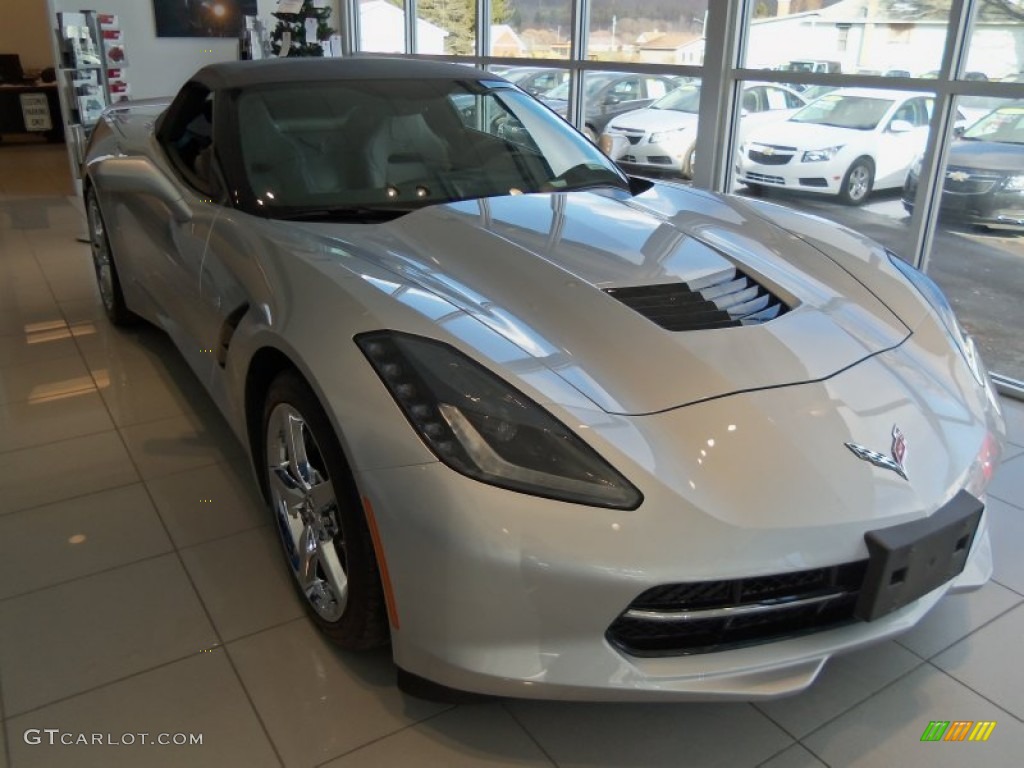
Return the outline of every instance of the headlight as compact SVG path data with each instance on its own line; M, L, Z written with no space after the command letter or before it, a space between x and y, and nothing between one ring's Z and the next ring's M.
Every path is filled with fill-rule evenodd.
M820 162L830 160L842 149L843 145L836 146L815 150L804 151L801 162Z
M679 139L686 130L686 128L680 128L667 131L660 132L652 134L649 139L649 143L660 143L664 141L671 141Z
M383 331L359 335L355 340L419 436L440 460L456 471L479 481L520 492L577 503L620 509L635 509L642 500L641 493L578 437L528 397L447 344L402 333Z
M1004 184L1004 189L1008 191L1024 191L1024 175L1016 175L1008 177Z
M918 291L937 314L940 320L968 365L974 377L980 385L986 386L986 376L974 340L961 326L947 298L935 282L929 277L901 259L896 254L887 251L890 262Z

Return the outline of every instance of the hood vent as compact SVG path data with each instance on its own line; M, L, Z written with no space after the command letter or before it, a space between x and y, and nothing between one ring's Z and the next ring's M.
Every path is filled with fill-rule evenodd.
M653 322L670 331L688 331L731 327L764 323L786 312L788 308L777 297L737 269L729 268L708 276L681 283L605 289L607 294L617 299Z

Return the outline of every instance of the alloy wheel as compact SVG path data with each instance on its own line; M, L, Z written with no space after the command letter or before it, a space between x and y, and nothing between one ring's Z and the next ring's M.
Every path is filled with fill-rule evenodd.
M344 544L339 535L338 500L334 485L325 468L323 456L314 436L302 414L290 403L280 403L271 411L267 424L266 451L270 498L279 531L294 576L312 608L324 621L335 622L344 614L348 599L348 581Z

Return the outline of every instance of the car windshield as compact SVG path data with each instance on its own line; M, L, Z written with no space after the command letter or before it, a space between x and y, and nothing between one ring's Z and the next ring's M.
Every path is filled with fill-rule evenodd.
M792 122L816 124L858 130L869 131L876 128L894 102L888 99L863 96L843 95L831 93L823 96L802 109L791 118Z
M599 150L535 100L505 83L425 79L414 81L378 80L305 83L302 89L280 85L244 89L237 98L239 168L252 194L254 209L269 217L363 221L450 201L547 191L563 191L602 186L628 187L628 180Z
M1021 144L1024 144L1024 106L1013 106L1000 108L982 118L964 132L962 138L968 140Z
M651 109L669 110L690 113L699 113L700 85L684 85L673 90L650 105Z

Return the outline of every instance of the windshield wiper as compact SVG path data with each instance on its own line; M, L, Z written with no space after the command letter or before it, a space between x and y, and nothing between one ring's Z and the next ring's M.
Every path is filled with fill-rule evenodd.
M272 218L293 221L330 221L361 222L368 223L394 220L416 209L415 208L392 206L382 207L360 206L341 206L337 207L311 208L276 215Z

